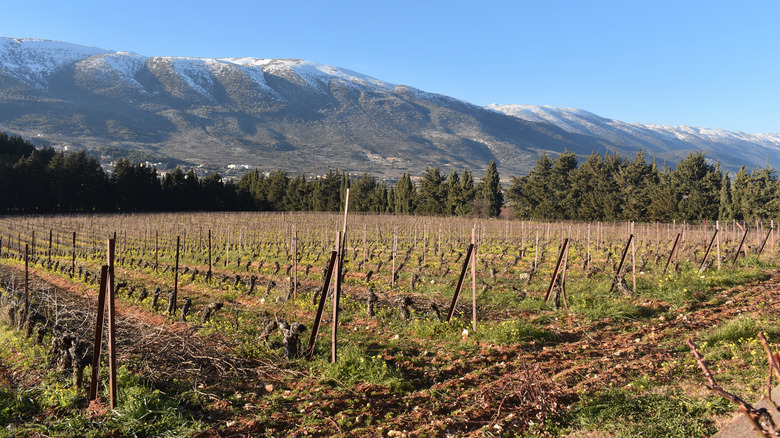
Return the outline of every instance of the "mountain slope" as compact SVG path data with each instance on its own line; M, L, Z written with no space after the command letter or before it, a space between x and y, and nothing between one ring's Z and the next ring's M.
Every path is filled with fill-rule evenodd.
M629 155L641 147L660 157L675 160L679 153L674 145L648 137L642 144L640 136L610 137L585 129L573 130L542 118L530 120L402 85L394 85L345 69L294 59L148 57L129 52L118 52L52 41L0 38L0 130L72 148L108 147L152 152L195 164L250 164L265 170L282 169L293 172L322 173L334 168L394 178L405 172L420 176L427 166L439 166L444 174L467 166L480 173L495 159L503 176L527 173L541 152L555 154L568 149L580 155L613 150ZM745 153L738 150L729 161L736 163ZM711 150L725 155L731 153L725 147Z
M749 134L718 129L646 124L631 124L598 116L592 113L579 109L529 105L502 105L490 104L487 108L528 121L551 123L568 132L599 137L614 145L626 148L636 147L661 157L671 156L681 158L691 151L704 150L710 158L720 160L725 167L733 169L745 164L751 167L765 167L767 158L775 168L780 164L780 134Z

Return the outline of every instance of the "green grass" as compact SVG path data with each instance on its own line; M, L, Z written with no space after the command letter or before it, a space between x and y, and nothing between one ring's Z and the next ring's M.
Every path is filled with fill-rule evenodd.
M690 398L675 390L664 393L638 393L632 389L612 389L593 394L585 394L572 410L560 418L550 422L566 425L548 428L553 434L566 435L575 430L600 432L597 436L666 438L679 437L709 436L718 431L711 418L716 415L733 411L734 407L726 400L718 397Z
M325 380L335 384L349 387L362 383L389 387L395 391L404 392L412 389L410 382L405 379L401 372L388 364L383 358L381 354L371 355L364 348L348 345L338 349L338 361L334 363L324 363L324 361L316 361L312 363L312 372L319 375Z
M516 319L500 322L486 322L478 324L477 332L474 334L474 338L483 342L487 342L497 344L512 344L533 341L544 342L552 340L556 338L555 333L540 327L540 322L523 319Z
M769 341L780 341L780 328L776 324L747 317L739 317L720 326L706 336L705 340L710 344L733 342L743 342L746 340L756 339L758 333L763 332Z

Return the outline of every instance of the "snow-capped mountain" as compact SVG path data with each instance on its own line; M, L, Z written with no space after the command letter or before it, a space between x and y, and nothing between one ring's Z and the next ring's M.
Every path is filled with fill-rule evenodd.
M563 111L539 107L510 114L507 107L484 108L449 97L425 92L409 86L391 84L347 69L294 59L148 57L127 51L115 51L44 40L0 38L0 130L25 136L39 142L75 148L107 148L147 152L195 164L251 164L268 170L281 169L293 172L321 173L334 168L396 178L404 171L420 176L428 166L439 166L444 174L467 166L479 172L495 159L504 177L526 173L541 152L555 154L568 149L580 155L616 150L627 155L642 147L652 155L674 161L689 150L705 149L726 166L764 166L766 142L775 144L771 161L780 165L778 147L771 136L761 142L731 133L740 150L730 150L721 138L707 138L708 133L696 132L695 139L681 139L685 131L666 131L607 120L580 110Z
M683 126L629 123L602 117L581 109L544 106L511 104L507 105L489 104L486 108L528 121L550 123L568 132L598 137L618 146L641 148L651 153L674 154L681 157L693 150L704 150L711 159L720 158L730 164L743 159L745 165L764 166L768 156L771 162L775 162L780 151L780 134L753 134L717 129Z

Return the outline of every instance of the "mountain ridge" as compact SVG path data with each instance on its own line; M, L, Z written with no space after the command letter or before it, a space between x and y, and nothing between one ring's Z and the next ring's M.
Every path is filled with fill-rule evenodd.
M675 160L689 151L703 149L732 169L738 165L763 166L767 157L757 158L769 148L762 144L749 153L732 150L711 140L700 147L685 141L662 140L650 130L610 136L541 119L533 120L409 86L393 84L350 70L298 59L148 57L127 51L115 51L45 40L0 38L0 130L75 149L107 147L155 153L193 164L248 164L269 170L280 169L293 172L322 173L335 168L352 172L368 172L381 177L397 177L405 172L420 176L428 166L438 166L446 173L468 167L476 171L484 170L490 161L497 161L504 176L527 173L540 153L558 154L567 148L580 156L611 151L631 155L640 147L650 155ZM780 140L771 161L780 166Z

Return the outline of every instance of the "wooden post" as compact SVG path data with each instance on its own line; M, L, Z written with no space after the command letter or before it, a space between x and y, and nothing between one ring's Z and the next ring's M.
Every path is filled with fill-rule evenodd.
M25 270L24 293L24 303L23 316L18 325L22 328L27 321L29 314L29 245L25 244Z
M48 263L51 264L52 252L52 241L53 233L52 229L50 229L49 234L48 251L47 255Z
M673 257L676 251L681 238L681 233L678 233L674 243L662 275L665 275L667 271Z
M735 254L735 256L731 264L735 264L743 247L746 238L749 230L746 226L745 228L744 233L738 248Z
M394 287L395 283L395 271L397 252L397 228L394 228L393 236L392 253L392 264L391 271L390 288Z
M115 282L114 267L114 258L115 240L109 238L108 245L107 295L108 299L108 328L110 388L110 408L114 410L117 406L116 357L115 306L115 291L114 286Z
M72 268L70 276L73 277L75 270L76 249L76 233L77 232L73 231L72 236Z
M613 291L617 283L617 280L619 276L626 258L629 249L633 241L633 234L631 234L621 256L621 260L616 271L614 279L610 289L610 293Z
M211 229L209 229L208 232L208 263L207 282L211 283L210 282L212 277L212 240Z
M538 226L536 230L535 250L535 254L534 269L538 271L539 247L539 233Z
M293 226L293 285L293 299L297 299L298 279L298 262L297 253L298 255L297 246L297 229Z
M95 337L93 345L92 375L90 383L90 390L89 401L96 400L99 381L99 374L100 358L102 347L102 337L104 325L105 300L106 296L108 272L108 266L104 264L101 268L101 273L97 309L97 319L95 329Z
M565 239L561 248L552 277L546 293L545 299L545 303L548 303L551 297L552 292L557 281L557 278L561 268L569 243L569 238Z
M591 224L589 221L587 228L587 262L585 268L586 272L590 266L591 261L590 240Z
M338 251L332 251L330 260L328 265L328 269L321 293L317 312L315 318L309 343L306 352L306 356L307 360L311 360L314 352L314 347L316 342L327 296L333 273L338 255Z
M455 310L459 296L467 271L473 250L474 250L474 244L470 244L467 251L466 257L464 261L459 279L457 283L455 293L454 293L450 308L448 312L447 320L448 324L451 320Z
M472 229L471 243L474 247L472 259L471 264L472 288L472 327L474 333L477 329L477 311L476 288L476 273L477 253L477 249L475 237L475 233L476 225Z
M336 251L339 255L336 265L337 267L337 274L335 278L336 285L335 286L332 302L333 306L332 319L332 338L331 363L337 363L337 332L339 317L339 307L341 283L341 277L342 261L341 252L342 237L341 232L337 233Z
M772 230L770 230L767 234L761 245L758 251L757 255L759 256L762 254L768 240L769 240Z
M711 239L709 244L706 248L704 256L701 261L699 269L701 270L703 267L705 263L718 234L718 229L716 224L716 229Z
M176 316L177 306L178 284L179 265L180 249L180 236L177 236L176 245L175 259L174 280L174 289L172 297L172 315Z
M228 225L227 232L227 238L225 250L226 251L224 264L226 267L229 263L230 249L230 241L231 229L230 225Z
M720 236L716 233L717 254L717 269L720 270L721 268L721 255L720 240ZM716 231L720 229L719 225L719 221L716 221Z
M566 276L568 263L568 259L569 245L566 241L565 249L565 253L563 259L562 266L560 270L561 274L561 293L560 298L562 302L563 308L568 311L569 310L566 295Z
M632 277L633 289L633 293L635 296L637 291L636 270L636 258L635 243L635 239L632 238L631 241L632 263ZM634 227L634 223L632 220L631 225L631 235L633 238L635 232Z

